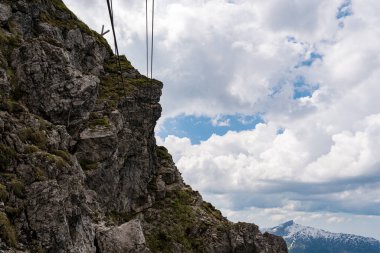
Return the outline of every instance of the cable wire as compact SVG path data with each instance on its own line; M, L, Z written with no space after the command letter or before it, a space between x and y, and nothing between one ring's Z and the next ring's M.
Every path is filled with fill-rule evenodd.
M119 53L117 41L114 25L113 8L112 0L107 0L107 4L109 13L112 30L114 39L115 48L115 52L117 56L117 60L119 67L120 75L122 83L123 81L122 70L121 65Z
M156 1L152 0L152 25L151 30L152 28L151 35L151 78L153 83L153 64L154 48L154 21L155 9L154 11L155 7L155 2Z
M148 28L149 30L148 25L148 0L146 0L146 7L145 5L146 9L146 68L147 73L146 75L148 79L149 73L149 37L148 32L149 34Z

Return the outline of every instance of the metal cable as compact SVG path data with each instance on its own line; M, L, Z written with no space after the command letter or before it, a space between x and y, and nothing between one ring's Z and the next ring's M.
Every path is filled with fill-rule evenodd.
M149 75L149 41L148 32L149 34L148 28L149 30L148 25L148 0L146 0L146 7L145 5L146 9L146 69L147 73L146 75L147 79Z
M121 65L119 53L117 41L114 25L113 9L112 4L112 0L107 0L107 4L109 13L112 30L114 39L115 48L115 52L117 56L117 60L119 67L120 75L122 83L123 81L122 70Z
M151 77L153 83L153 64L154 48L154 16L155 2L156 1L152 0L152 25L151 29L152 27L151 36Z

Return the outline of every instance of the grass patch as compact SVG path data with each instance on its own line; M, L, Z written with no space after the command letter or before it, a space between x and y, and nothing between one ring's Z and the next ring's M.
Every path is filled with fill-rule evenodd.
M128 212L123 213L113 212L108 212L110 213L106 213L107 220L111 222L111 224L115 224L119 225L130 221L131 220L135 217L136 213L132 212L133 213L126 213Z
M4 202L8 199L9 194L6 188L7 187L2 184L0 184L0 200Z
M42 243L36 240L32 240L32 245L31 243L32 249L31 247L32 252L39 253L45 253L45 252L42 246Z
M46 181L48 178L45 172L45 171L40 168L34 168L33 170L34 176L36 180L41 182L42 181Z
M67 12L73 15L72 13L63 2L62 0L50 0L51 3L58 9L64 12Z
M72 164L71 156L70 153L64 150L56 150L52 151L53 154L62 158L67 162L70 164Z
M30 154L38 152L40 150L37 146L33 145L30 145L28 144L24 146L24 153L26 154Z
M17 78L15 74L13 69L9 67L9 68L6 69L6 72L11 85L11 86L15 88L17 85ZM19 90L15 89L14 93L17 93L18 91ZM23 111L24 111L23 107L22 110ZM16 99L14 100L19 100L17 99Z
M46 157L47 158L49 162L54 163L57 167L57 168L61 169L65 167L67 164L67 162L61 157L53 154L47 153L45 153Z
M44 132L34 128L24 128L26 129L22 129L19 133L19 136L22 141L27 143L32 144L36 146L41 149L46 150L46 148L48 140L46 135Z
M16 175L12 173L0 173L0 177L4 178L6 181L9 181L16 178Z
M83 170L93 170L97 169L98 165L98 163L94 161L87 159L81 159L80 162L79 162Z
M117 56L113 56L106 62L104 66L104 70L109 73L119 74L120 70L119 63L117 59ZM124 71L134 69L130 62L131 61L128 61L125 55L120 55L119 60L120 58L120 64L122 71Z
M53 4L56 9L67 14L68 18L62 19L56 15L49 13L40 13L40 20L49 24L52 26L60 28L66 30L79 29L83 32L93 37L97 43L101 44L107 48L111 53L112 51L105 38L96 32L92 30L83 22L77 18L75 14L68 9L64 3L60 0L50 0Z
M100 89L99 94L99 99L102 101L107 101L112 108L116 108L118 102L124 97L130 94L135 90L137 86L141 85L145 85L149 84L149 79L141 75L139 78L123 78L123 82L120 76L120 71L116 56L112 56L109 60L105 62L104 67L106 74L101 77ZM120 60L122 71L123 72L129 71L133 68L130 62L124 56L120 56Z
M15 246L17 242L16 235L15 231L13 226L9 220L6 214L2 212L0 212L0 236L3 241L8 245L11 246Z
M24 183L19 180L15 178L11 180L10 184L11 192L15 195L20 198L24 198L25 196L25 187Z
M220 220L224 220L224 218L220 210L216 209L211 203L207 202L203 202L202 205L202 206L207 212L211 214L216 218Z
M17 217L19 217L22 212L24 208L25 207L17 207L5 206L5 212L9 218L13 219Z
M172 156L169 153L166 147L162 146L157 146L156 149L156 154L159 159L164 160L172 160Z
M88 126L92 129L93 129L99 126L102 127L108 127L110 126L110 122L108 117L107 116L99 115L95 113L91 113L90 116L89 123L88 121Z
M20 44L20 38L10 33L8 34L4 33L0 33L0 44L2 51L5 55L3 55L7 58L9 58L10 55L14 48L19 46Z
M109 118L104 117L106 118L96 119L92 121L90 121L90 128L94 128L98 126L102 126L107 127L111 124L110 123L108 119Z
M3 144L0 144L0 170L4 170L8 168L7 167L11 165L13 160L17 157L17 152L13 149Z
M155 208L161 211L160 212L158 217L147 217L147 222L156 224L146 237L148 247L154 252L172 252L171 249L173 243L178 243L182 245L191 252L201 252L202 242L200 239L191 234L191 232L194 228L194 226L197 222L196 213L190 204L194 201L194 197L189 191L183 190L179 190L170 193L166 199L156 203Z
M3 99L0 103L0 108L1 110L6 111L10 113L18 113L25 112L25 108L19 103L13 100L5 99Z

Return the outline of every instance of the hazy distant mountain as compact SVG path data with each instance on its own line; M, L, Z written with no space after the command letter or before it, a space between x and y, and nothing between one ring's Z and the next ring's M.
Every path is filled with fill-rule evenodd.
M288 245L289 253L380 253L380 241L372 238L368 238L354 235L337 233L333 233L318 229L297 224L293 221L289 221L273 228L263 229L263 232L268 232L283 237Z

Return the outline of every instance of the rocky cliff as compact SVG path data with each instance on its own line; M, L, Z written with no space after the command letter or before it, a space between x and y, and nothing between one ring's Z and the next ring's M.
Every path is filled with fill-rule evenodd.
M134 69L125 57L121 58L123 80L121 79L116 59L106 41L76 18L60 0L0 0L0 216L0 252L92 252L96 253L141 252L257 252L278 253L287 252L285 242L280 238L267 233L261 234L256 225L243 223L234 224L225 219L211 204L203 201L200 195L184 183L165 147L157 147L154 136L154 127L161 113L159 102L162 86L158 80L151 81Z

